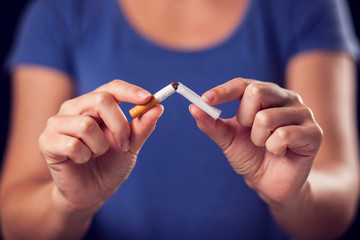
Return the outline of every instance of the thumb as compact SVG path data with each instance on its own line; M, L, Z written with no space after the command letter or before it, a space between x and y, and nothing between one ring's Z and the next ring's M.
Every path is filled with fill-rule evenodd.
M198 128L211 138L220 148L224 151L229 147L233 138L234 131L232 131L231 125L227 124L224 119L219 118L215 120L196 106L192 104L189 107L190 112L196 121Z
M161 105L157 105L139 117L136 118L132 120L130 127L131 127L130 146L131 146L129 151L134 154L138 154L141 148L147 139L151 134L155 128L157 120L159 119L163 112L163 106Z

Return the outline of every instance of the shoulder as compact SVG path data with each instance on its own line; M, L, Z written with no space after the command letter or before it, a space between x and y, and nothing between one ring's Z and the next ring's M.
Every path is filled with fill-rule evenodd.
M296 23L306 19L313 21L331 16L335 16L338 18L346 17L348 15L347 2L344 0L269 0L265 1L259 0L252 0L257 9L260 13L258 14L265 14L265 17L271 18L272 22L279 25L287 25Z
M33 0L27 10L27 15L34 15L40 17L44 15L52 19L63 20L70 24L74 22L74 21L78 21L84 18L96 15L96 13L100 13L105 11L105 7L113 0Z
M61 25L67 23L72 20L71 16L73 12L72 9L73 2L80 2L77 0L72 1L70 0L36 0L31 2L26 11L23 17L23 24L28 25L30 24L30 27L44 27L48 26Z
M112 6L112 2L117 0L34 0L28 7L23 19L23 24L28 29L39 29L35 31L42 31L48 34L56 28L55 34L62 38L66 38L65 41L69 42L81 35L89 29L95 26L97 22L102 21L107 18L109 10Z
M354 32L347 3L345 0L277 0L261 1L262 8L266 9L268 16L268 26L276 33L276 37L283 51L285 60L300 52L316 50L332 50L343 51L353 57L359 56L359 47Z
M252 0L260 11L264 12L275 21L280 21L284 24L289 24L295 22L308 16L315 13L318 14L319 17L330 14L338 14L339 11L346 10L346 1L342 0L269 0L265 1L259 0Z

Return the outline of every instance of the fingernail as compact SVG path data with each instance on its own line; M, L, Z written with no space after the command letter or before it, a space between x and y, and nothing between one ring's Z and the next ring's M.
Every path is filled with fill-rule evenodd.
M162 109L161 113L158 118L158 119L163 115L164 111L164 106L160 104L160 106Z
M202 96L202 99L207 102L209 102L215 99L215 93L212 91L207 91L209 92L205 92Z
M151 94L151 93L147 91L143 90L141 90L137 92L137 95L142 99L144 99L152 95Z
M196 116L193 115L193 110L194 106L192 103L191 106L190 104L188 108L191 114L194 118L196 120L197 120Z
M130 148L130 144L129 140L125 140L121 145L121 149L125 152L127 152Z
M188 107L189 111L192 112L193 105L191 103Z

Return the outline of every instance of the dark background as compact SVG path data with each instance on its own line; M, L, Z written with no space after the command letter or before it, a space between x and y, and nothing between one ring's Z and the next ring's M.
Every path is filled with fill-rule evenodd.
M10 78L8 74L4 69L3 64L8 54L12 44L18 21L23 11L24 7L28 4L29 0L0 0L0 73L0 165L4 151L9 126L9 116L11 92ZM349 4L355 29L358 37L360 38L360 4L359 0L347 0ZM354 223L346 235L341 239L360 239L360 212L359 210L356 219ZM359 114L360 112L360 103L356 106ZM358 104L360 102L360 97L357 95ZM360 74L360 64L358 64L358 71ZM359 93L359 85L357 88ZM358 119L358 127L360 122Z

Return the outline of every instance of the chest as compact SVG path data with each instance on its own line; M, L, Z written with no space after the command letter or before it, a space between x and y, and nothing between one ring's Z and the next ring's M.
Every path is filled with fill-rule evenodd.
M214 45L219 42L228 37L242 20L248 8L248 4L250 0L232 0L210 1L190 1L148 0L117 0L119 8L131 26L140 34L149 40L168 47L189 50L205 48Z

